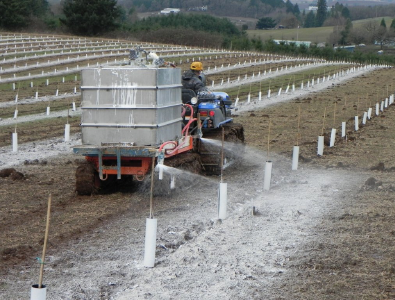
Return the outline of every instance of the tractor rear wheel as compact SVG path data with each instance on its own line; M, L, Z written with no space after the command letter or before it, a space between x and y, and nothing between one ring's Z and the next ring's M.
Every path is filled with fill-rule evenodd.
M204 173L207 175L221 175L221 168L225 165L241 158L244 152L244 130L242 124L232 123L227 123L220 128L203 133L203 139L199 140L197 152L199 152L201 159ZM224 160L221 164L222 152L222 136L224 136L224 151L223 156Z

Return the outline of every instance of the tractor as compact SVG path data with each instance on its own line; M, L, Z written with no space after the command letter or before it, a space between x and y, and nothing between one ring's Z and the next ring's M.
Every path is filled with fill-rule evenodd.
M193 91L183 89L181 82L181 70L159 58L156 54L143 52L139 49L131 52L129 64L115 67L103 67L83 69L81 73L81 117L82 145L73 147L73 153L85 156L85 161L76 169L76 192L81 195L88 195L98 192L102 188L126 177L141 181L158 163L188 169L188 164L199 166L199 171L207 175L221 175L224 162L233 160L241 151L244 141L243 126L234 123L231 114L232 103L227 94L223 92L216 93L214 98L206 99L196 97ZM206 138L233 142L230 150L221 151L221 147L205 142ZM145 59L141 59L139 53L146 53Z

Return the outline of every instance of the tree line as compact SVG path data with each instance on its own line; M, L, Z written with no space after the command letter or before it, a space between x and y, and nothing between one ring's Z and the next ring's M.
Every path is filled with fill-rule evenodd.
M24 28L28 26L36 19L45 18L49 11L49 6L48 1L44 0L0 0L0 28L8 29L12 30Z
M179 8L183 11L198 11L205 7L207 7L209 13L219 16L232 16L239 17L237 16L258 18L262 17L266 14L273 13L276 9L284 7L284 2L281 0L131 0L121 0L118 2L122 5L132 5L136 8L138 12L156 12L161 10L166 7Z

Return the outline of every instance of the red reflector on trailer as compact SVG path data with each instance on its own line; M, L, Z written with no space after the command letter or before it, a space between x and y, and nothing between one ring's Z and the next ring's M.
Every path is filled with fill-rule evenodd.
M210 111L209 113L210 117L213 117L215 115L215 111Z

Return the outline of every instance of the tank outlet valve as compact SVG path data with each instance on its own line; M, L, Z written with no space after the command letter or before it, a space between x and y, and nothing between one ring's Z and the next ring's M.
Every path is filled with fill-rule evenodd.
M157 160L158 164L163 165L164 163L165 156L163 151L161 151L158 156Z

